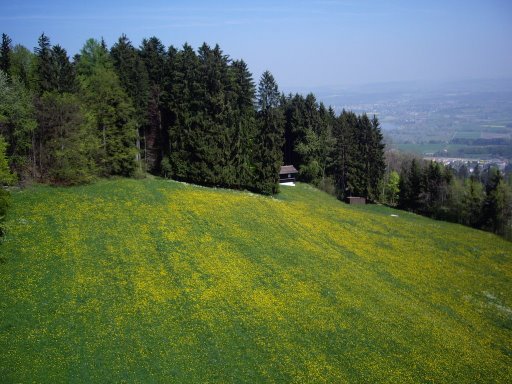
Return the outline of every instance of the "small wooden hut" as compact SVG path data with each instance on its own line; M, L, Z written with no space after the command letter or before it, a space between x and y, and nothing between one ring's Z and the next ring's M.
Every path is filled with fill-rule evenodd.
M298 172L294 166L292 165L284 165L283 167L282 165L279 174L279 182L282 183L294 183L295 181L296 176Z
M366 198L362 197L348 197L345 199L346 203L353 205L358 205L356 204L365 205L366 203Z

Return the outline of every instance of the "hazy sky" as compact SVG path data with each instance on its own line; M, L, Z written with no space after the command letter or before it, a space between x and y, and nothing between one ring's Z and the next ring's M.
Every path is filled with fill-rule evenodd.
M512 78L512 0L381 0L356 0L266 1L221 0L215 1L108 1L104 0L70 1L0 1L0 31L8 34L15 43L19 43L31 49L36 45L38 36L43 32L50 37L52 44L60 44L72 55L77 53L87 38L103 36L110 47L123 32L138 46L143 37L157 36L166 45L180 46L186 41L196 48L204 41L212 45L218 42L222 49L233 58L243 58L257 79L265 68L272 71L282 89L298 87L314 88L320 86L408 80L449 80L483 78Z

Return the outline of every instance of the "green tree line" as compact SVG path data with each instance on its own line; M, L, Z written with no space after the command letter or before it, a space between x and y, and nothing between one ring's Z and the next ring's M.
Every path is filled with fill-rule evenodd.
M508 239L512 239L512 185L496 167L490 167L484 170L477 166L470 174L464 166L457 170L439 163L389 154L388 169L380 184L380 192L379 201L406 210L437 219L453 222L496 233Z
M23 181L31 180L60 184L76 184L114 175L137 177L149 173L204 185L253 190L267 195L279 192L278 175L282 163L294 164L300 170L299 179L319 186L341 197L360 194L376 201L378 183L384 172L382 137L377 119L344 111L337 117L332 109L318 103L313 95L282 95L271 72L265 71L256 85L244 60L233 60L217 46L211 47L205 43L196 50L186 43L182 48L165 47L157 37L146 39L136 48L125 34L109 49L104 41L89 39L71 60L62 46L52 44L47 36L42 33L33 52L20 45L12 46L11 39L3 33L0 55L0 117L0 134L5 138L7 158L11 169Z

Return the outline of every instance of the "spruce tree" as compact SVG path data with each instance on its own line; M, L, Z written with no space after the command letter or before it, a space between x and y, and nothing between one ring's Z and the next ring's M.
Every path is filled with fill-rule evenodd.
M280 99L277 82L269 71L265 71L262 76L259 83L257 96L258 102L258 118L260 126L260 131L257 137L255 149L255 158L256 176L257 182L256 187L261 193L268 194L276 194L279 190L279 171L283 161L282 148L284 140L284 123L282 113L279 107Z
M166 76L167 55L165 47L159 39L155 37L143 40L139 50L140 57L145 66L148 78L148 95L146 116L147 120L143 134L147 165L149 170L159 173L160 163L164 155L162 148L166 146L165 141L167 140L168 110L164 103L165 98L164 91Z
M75 71L73 66L69 60L66 50L59 45L53 46L51 55L52 57L54 85L54 90L60 93L73 93L77 91L77 83Z
M353 112L343 110L335 122L333 132L336 142L335 146L334 169L336 191L337 197L341 199L355 194L355 180L358 176L357 169L357 161L359 156L358 152L359 148L356 133L358 122L358 118Z
M243 60L238 60L233 62L230 68L231 82L230 104L234 110L233 121L230 123L233 127L230 146L230 163L234 170L234 186L239 188L244 187L250 187L254 184L253 167L253 144L257 133L256 118L254 109L255 95L255 86L250 72L246 64Z
M196 54L190 45L185 44L181 51L177 52L174 60L172 73L173 79L172 88L167 92L170 96L169 104L169 108L173 116L173 121L169 128L169 144L170 152L169 159L171 174L173 177L184 180L189 180L191 176L190 165L195 160L194 145L194 130L198 125L198 120L202 111L202 95L199 84L199 61Z
M6 74L10 74L11 46L12 41L8 35L4 33L2 33L2 40L0 50L0 70L1 70Z
M135 120L137 124L137 137L136 141L137 149L144 159L145 169L151 170L155 170L159 157L160 152L157 146L160 144L155 138L151 137L147 134L149 123L148 103L149 95L149 81L146 67L138 52L133 46L127 36L123 34L113 46L110 53L115 70L119 78L121 85L132 101L135 111ZM139 165L142 165L141 158L137 158ZM151 140L148 144L148 138Z
M378 186L384 175L386 166L384 159L384 152L385 146L383 142L383 136L380 128L380 124L376 116L374 115L371 121L370 144L369 152L368 185L368 191L367 195L371 200L376 200L378 195Z
M54 66L53 55L49 38L43 32L38 40L38 45L34 50L36 57L36 65L35 72L36 84L35 88L40 96L45 92L55 90L57 87L57 75Z

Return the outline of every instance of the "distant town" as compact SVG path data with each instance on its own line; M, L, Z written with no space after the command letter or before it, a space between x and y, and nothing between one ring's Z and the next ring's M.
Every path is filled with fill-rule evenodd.
M478 160L466 158L455 158L449 157L429 156L425 156L424 159L429 161L433 161L444 164L445 166L449 166L454 169L458 171L461 167L465 166L469 173L473 173L475 168L478 166L483 170L493 167L498 168L502 172L504 172L509 164L509 161L500 159L492 159L486 160L480 159Z

